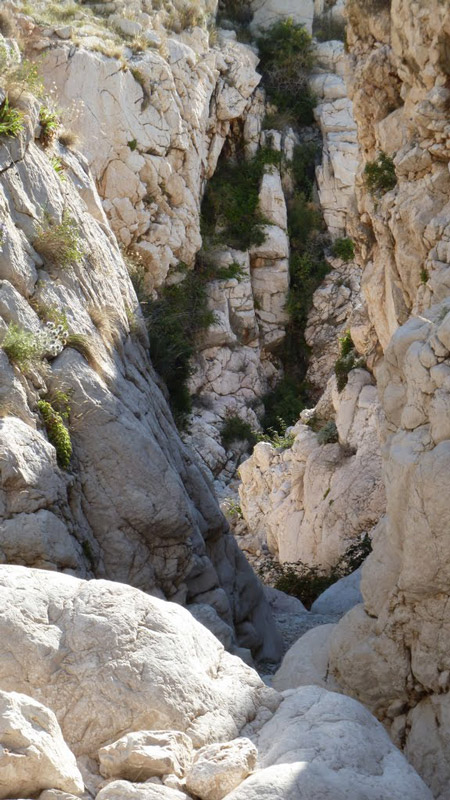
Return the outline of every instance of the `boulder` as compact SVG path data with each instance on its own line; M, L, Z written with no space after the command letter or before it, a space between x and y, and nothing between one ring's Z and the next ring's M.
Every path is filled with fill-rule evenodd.
M120 780L111 782L97 794L96 800L192 800L183 792L160 784L146 783L135 783Z
M309 686L285 693L283 701L278 710L254 737L259 753L259 769L227 796L227 800L332 800L377 800L384 798L391 800L432 800L431 792L400 752L392 743L383 727L361 704L350 698L316 687Z
M115 742L100 749L98 755L100 766L100 772L104 777L111 778L117 777L132 781L144 781L149 778L172 773L181 777L192 760L192 742L187 735L179 731L140 731L127 734Z
M4 653L0 663L0 688L9 691L27 691L50 707L60 721L65 739L76 754L96 756L98 749L128 732L156 730L174 730L186 732L197 747L209 742L234 738L262 704L275 708L279 701L276 693L265 686L254 671L237 658L227 653L217 639L180 606L148 595L131 587L107 581L83 581L67 575L15 566L0 566L0 639Z
M0 798L23 797L34 796L45 789L57 789L77 795L83 792L83 781L74 756L65 743L54 713L39 702L28 696L14 692L0 691Z
M214 744L201 748L195 756L193 764L186 776L186 786L188 791L203 800L222 800L227 794L238 786L253 770L256 764L258 753L256 748L249 739L240 738L223 744Z

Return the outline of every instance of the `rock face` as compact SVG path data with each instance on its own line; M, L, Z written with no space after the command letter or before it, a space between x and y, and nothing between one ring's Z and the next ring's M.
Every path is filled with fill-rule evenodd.
M186 732L197 747L209 742L234 738L262 704L273 710L278 702L276 693L264 685L255 672L240 660L224 651L223 646L183 608L149 596L129 586L103 581L85 582L71 576L13 566L1 566L0 581L3 611L0 623L4 654L0 662L0 687L6 691L27 691L50 707L59 719L65 740L76 755L96 756L97 750L126 731L176 730ZM107 765L106 755L103 751L101 763Z
M450 433L448 423L450 365L447 334L450 308L445 302L423 313L420 318L412 318L394 334L377 378L385 415L384 473L387 491L387 517L380 522L374 537L374 550L363 567L361 586L364 604L355 607L339 624L331 639L330 664L333 673L342 688L367 704L390 728L395 740L403 745L411 761L431 787L436 798L446 798L450 788L445 710L448 705L448 677L450 670L450 651L447 644L445 611L448 601L448 565L450 561L445 532L449 515L448 494L445 488Z
M264 650L264 628L270 617L262 592L230 536L211 489L180 439L144 349L146 341L136 297L119 251L110 231L85 161L60 145L55 146L67 178L62 183L46 152L34 142L39 107L32 106L29 127L20 140L0 147L2 174L0 205L4 222L0 258L1 296L1 330L12 322L37 337L52 314L65 321L69 334L76 334L83 354L66 345L56 358L48 352L38 364L20 369L1 351L0 370L1 408L1 502L0 551L2 560L123 581L183 602L204 601L204 594L229 626L261 613L260 621L253 620L253 647ZM58 468L55 449L49 442L36 404L41 397L57 397L60 392L71 407L68 421L73 450L69 473ZM42 258L34 247L40 225L58 228L64 221L79 250L72 263L63 268L49 256ZM239 592L243 604L232 599L239 573L245 586Z
M377 434L378 401L375 388L368 373L362 370L355 370L350 373L348 383L342 393L338 392L333 380L332 400L339 439L338 443L321 444L321 436L304 424L298 423L293 430L295 437L292 447L279 451L266 442L256 445L253 455L240 468L242 483L239 489L243 514L251 533L267 544L269 550L283 562L298 562L327 568L336 564L352 542L372 528L384 511L384 491L381 478L381 464Z
M59 726L53 713L31 697L13 692L0 691L0 798L34 796L42 790L55 788L70 793L81 794L84 788L83 781L74 757L63 740Z
M163 44L147 50L125 47L122 61L101 54L89 33L93 20L78 29L78 47L61 41L49 28L35 27L29 40L39 49L48 48L43 70L48 88L55 85L59 102L68 110L83 97L83 103L72 123L95 179L105 213L122 247L132 248L141 260L147 294L179 279L178 265L193 268L200 245L201 205L206 181L213 175L225 143L231 149L244 131L247 155L252 158L260 146L268 143L261 130L265 109L263 93L255 91L262 77L256 70L258 59L251 48L236 41L233 33L221 31L211 47L208 32L198 25L167 31L155 8L151 11L152 30L158 29ZM220 431L229 416L238 416L256 429L259 425L255 410L279 372L269 356L283 338L287 317L285 309L289 284L287 222L286 205L278 168L268 166L260 188L260 210L267 222L265 243L244 253L228 249L213 255L220 269L237 263L242 270L239 279L212 281L207 288L208 304L216 319L199 341L189 389L196 399L186 439L212 479L230 480L242 452L229 450L222 445ZM130 19L111 16L108 25L129 24Z
M353 76L349 84L363 163L374 162L381 151L393 159L394 187L370 193L361 173L356 181L361 222L354 236L360 241L364 259L362 286L370 317L382 348L386 347L397 326L405 322L411 310L419 310L448 296L449 235L447 222L449 213L448 114L445 109L448 103L447 72L445 49L449 34L449 21L445 4L432 0L423 3L394 0L391 10L388 4L378 4L374 14L361 0L351 0L346 8L349 22L347 36L351 55Z

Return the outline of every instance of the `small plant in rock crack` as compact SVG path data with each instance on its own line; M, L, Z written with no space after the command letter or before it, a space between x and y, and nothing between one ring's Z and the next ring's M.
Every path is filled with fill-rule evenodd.
M59 118L57 112L52 110L46 106L42 106L40 110L39 119L41 130L39 139L42 145L45 147L49 146L55 138L59 127Z
M339 439L338 430L335 422L331 420L324 425L318 432L317 436L317 440L319 444L323 445L331 443L337 443Z
M59 466L63 469L67 469L69 465L72 453L72 445L69 433L63 421L62 415L46 400L38 400L38 408L44 423L49 441L55 448Z
M375 161L367 163L365 167L364 172L366 183L369 190L372 194L383 194L393 189L397 183L397 178L394 163L392 158L381 151L379 155Z
M36 250L50 265L59 267L63 269L80 262L83 256L83 252L79 230L75 221L65 209L62 215L61 222L58 224L51 220L47 214L44 219L39 228L37 236L32 244Z
M6 96L0 107L0 135L11 137L16 137L24 130L24 114L19 109L13 108L10 105L8 96Z
M246 441L252 449L258 439L250 424L237 415L229 415L225 421L221 429L221 437L222 445L227 449L233 442Z
M363 532L347 549L336 564L328 569L308 565L301 561L280 564L274 557L266 559L265 563L259 568L258 573L264 583L300 599L308 610L316 598L330 586L343 577L352 573L360 566L370 553L372 548L371 540L367 532Z
M339 338L340 350L340 354L335 364L335 373L337 381L338 392L342 392L348 381L348 375L351 370L357 368L364 368L366 365L364 359L358 355L353 343L349 330L343 336Z

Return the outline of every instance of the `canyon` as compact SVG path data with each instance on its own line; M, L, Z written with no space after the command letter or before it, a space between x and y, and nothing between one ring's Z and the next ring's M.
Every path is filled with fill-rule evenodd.
M223 800L345 800L446 800L450 797L449 736L450 653L446 612L450 592L447 477L450 454L450 11L447 0L254 0L250 3L216 0L105 0L96 3L3 0L0 17L0 798L55 800ZM311 577L335 576L336 583L307 606L276 588L270 570L288 577L301 568ZM282 36L302 50L286 90L296 110L282 104Z

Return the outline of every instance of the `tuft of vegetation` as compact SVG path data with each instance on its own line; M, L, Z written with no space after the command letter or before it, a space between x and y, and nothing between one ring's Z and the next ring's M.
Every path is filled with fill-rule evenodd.
M47 400L38 400L38 408L44 422L48 438L50 442L55 448L59 466L63 469L67 469L69 465L72 453L72 445L69 433L63 421L62 415L57 411L53 407Z
M237 262L232 262L231 264L225 267L221 267L217 268L214 274L213 278L220 280L230 280L234 279L240 282L247 275L242 265Z
M314 63L312 39L303 25L294 23L292 19L288 18L277 22L268 29L263 31L257 41L261 61L260 66L263 74L264 84L269 100L277 106L280 112L288 111L295 116L296 121L301 124L312 124L314 120L313 111L316 101L309 87L308 78Z
M0 135L11 137L16 137L23 131L24 125L24 113L18 109L10 107L10 105L8 96L6 96L0 107Z
M332 245L332 253L334 257L339 258L345 262L348 262L354 259L355 254L355 250L353 240L347 237L343 237L335 240Z
M134 139L127 142L128 146L133 153L137 148L137 139Z
M371 194L384 193L393 189L397 183L397 178L394 163L392 158L381 151L378 157L374 162L368 162L365 166L364 172L366 184Z
M76 147L79 142L79 136L73 131L68 129L64 129L58 133L58 141L64 146L69 149Z
M311 200L315 177L316 158L319 152L319 146L314 142L305 142L295 146L293 153L293 158L289 166L291 171L292 176L297 186L301 187L305 199L309 201Z
M246 441L251 449L257 443L257 437L254 432L249 423L244 421L237 415L229 415L225 421L221 429L221 437L222 445L227 449L233 442L242 441L240 442Z
M53 168L56 173L62 182L66 181L65 168L59 156L53 156L50 161Z
M276 449L287 449L293 446L295 438L295 433L287 433L287 425L283 418L279 417L277 421L278 425L278 429L272 428L267 428L265 432L261 434L256 434L257 442L268 442Z
M281 153L268 147L260 149L254 159L248 161L239 156L236 161L222 161L207 186L202 206L202 234L208 240L218 244L224 244L235 249L246 250L263 243L265 238L264 228L266 221L259 210L259 192L261 180L267 165L279 166L281 161Z
M71 333L67 335L66 346L78 351L88 363L94 371L99 371L99 367L93 347L89 339L86 335L78 333Z
M357 354L349 330L343 336L339 338L340 348L340 355L336 362L334 370L337 380L337 387L339 392L343 391L348 381L348 375L351 370L355 368L363 368L366 362Z
M277 589L300 599L307 609L310 609L314 601L330 586L338 580L354 572L363 562L371 552L372 547L369 535L365 533L351 545L337 563L329 570L307 565L300 561L281 564L274 559L269 559L258 571L262 580Z
M44 219L44 221L40 226L37 236L33 243L34 248L45 260L50 265L64 269L80 262L83 256L83 251L79 231L75 221L66 210L63 213L61 223L57 224L51 220L47 215Z
M22 328L14 323L10 323L4 337L1 346L11 362L17 366L21 371L25 371L39 363L43 355L42 345L38 337L33 333Z
M59 125L59 118L57 112L56 112L45 106L41 106L39 118L41 129L39 140L44 147L48 147L55 140Z
M319 430L317 436L317 440L319 444L323 445L331 443L337 443L339 439L338 430L336 425L334 421L330 420Z
M425 285L427 282L429 278L429 274L427 269L424 267L423 267L420 272L420 277L421 283Z

